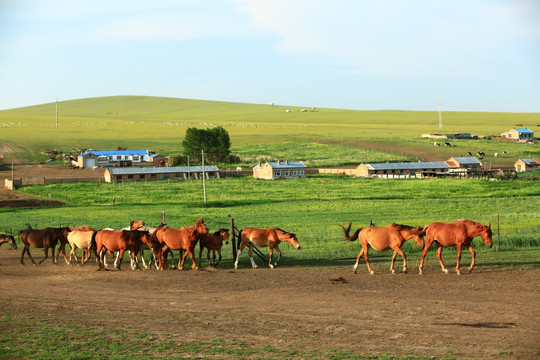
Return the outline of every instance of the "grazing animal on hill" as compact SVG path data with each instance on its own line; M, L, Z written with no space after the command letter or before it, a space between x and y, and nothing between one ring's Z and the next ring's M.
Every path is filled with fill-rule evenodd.
M485 157L485 153L482 151L478 151L477 154L477 156Z
M240 229L239 242L239 248L237 252L235 264L234 265L236 270L237 268L239 259L243 249L247 246L249 246L249 250L248 254L253 268L257 267L252 256L253 252L253 246L262 247L269 247L269 267L272 268L277 265L281 258L282 254L278 244L285 241L298 250L302 249L295 234L287 232L278 228L269 228L265 229L253 228L246 228L241 230ZM278 257L275 263L272 264L273 251L275 248L278 252Z
M441 146L440 145L440 143L436 142L434 142L434 146L437 147Z
M357 229L353 235L349 235L351 224L350 222L347 228L340 225L343 229L346 240L351 241L358 239L363 247L357 257L356 263L353 268L353 272L356 273L360 258L363 254L369 272L372 276L374 272L369 263L368 256L368 251L371 246L374 250L382 251L394 249L390 271L394 274L394 264L397 254L401 255L404 261L403 268L403 272L407 273L407 263L405 255L401 248L405 241L412 239L421 249L424 248L424 237L425 233L422 227L415 227L393 223L393 224L383 227L372 226L364 228Z
M468 155L471 156L472 156L472 153L471 152L467 152Z
M227 245L229 242L229 230L225 229L220 229L212 234L208 233L201 236L199 244L200 248L199 253L199 261L198 266L201 267L201 260L202 254L205 248L207 249L207 257L210 265L214 267L218 266L222 258L221 249L223 245L223 240ZM213 261L210 260L210 250L212 250L213 257ZM217 263L216 262L216 250L219 256Z
M449 142L445 142L444 145L447 147L451 147L451 144Z
M426 235L426 245L423 250L419 269L419 273L422 274L423 270L424 259L429 249L434 241L437 245L437 257L440 263L443 272L449 273L442 260L442 254L443 246L457 246L457 257L456 272L460 276L460 263L462 248L464 246L472 253L472 261L468 271L471 273L474 267L476 254L472 248L471 243L474 237L480 236L489 249L492 245L492 237L491 224L484 225L474 221L464 219L453 222L435 222L423 228Z

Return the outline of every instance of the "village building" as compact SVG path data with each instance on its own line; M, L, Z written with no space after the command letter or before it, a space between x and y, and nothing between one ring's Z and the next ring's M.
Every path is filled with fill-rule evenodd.
M279 160L276 162L265 162L263 165L260 161L259 164L253 168L253 174L254 178L265 179L286 179L291 178L306 177L306 165L299 161L291 162L287 160L283 162Z
M177 167L128 167L106 168L104 176L106 182L110 183L118 181L152 180L162 180L169 179L186 180L190 178L198 179L202 179L203 175L203 166L179 166ZM217 167L212 165L213 166L204 166L204 173L207 179L216 178L220 178L220 171Z
M512 128L512 129L508 131L501 134L502 137L505 138L520 142L524 142L533 141L534 139L534 133L530 129L524 128Z
M482 164L477 158L473 157L453 157L446 161L446 163L453 169L478 170L482 167Z
M80 168L86 168L98 166L117 166L121 167L126 166L131 166L135 164L140 165L146 164L150 165L154 163L148 150L118 150L98 151L90 150L78 156L77 159L74 163L74 165Z
M429 174L441 173L449 170L450 166L444 161L438 162L414 162L392 163L378 163L360 164L356 169L356 176L361 177L372 177L395 178L420 177Z
M540 159L519 159L514 163L514 167L516 171L517 172L525 172L529 171L540 170Z

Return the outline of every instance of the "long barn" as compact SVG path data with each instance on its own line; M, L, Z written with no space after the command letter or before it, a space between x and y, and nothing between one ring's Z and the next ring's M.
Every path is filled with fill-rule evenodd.
M173 179L184 180L191 178L200 179L203 177L203 166L179 166L177 167L163 167L141 168L106 168L104 176L105 177L105 181L110 183L118 181L153 180ZM220 178L219 170L216 166L210 165L212 166L204 166L204 172L207 179L216 178Z

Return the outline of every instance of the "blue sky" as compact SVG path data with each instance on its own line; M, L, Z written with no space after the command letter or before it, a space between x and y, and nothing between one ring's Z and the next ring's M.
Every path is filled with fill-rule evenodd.
M540 0L159 0L0 0L0 109L4 109L79 98L116 95L143 95L255 103L357 109L437 110L440 98L444 110L540 112Z

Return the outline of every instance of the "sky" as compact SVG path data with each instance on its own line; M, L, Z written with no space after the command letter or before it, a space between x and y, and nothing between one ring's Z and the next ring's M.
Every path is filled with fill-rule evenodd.
M121 95L141 95L279 105L366 110L438 110L440 100L445 111L540 112L540 0L190 0L0 0L0 110L81 98Z

